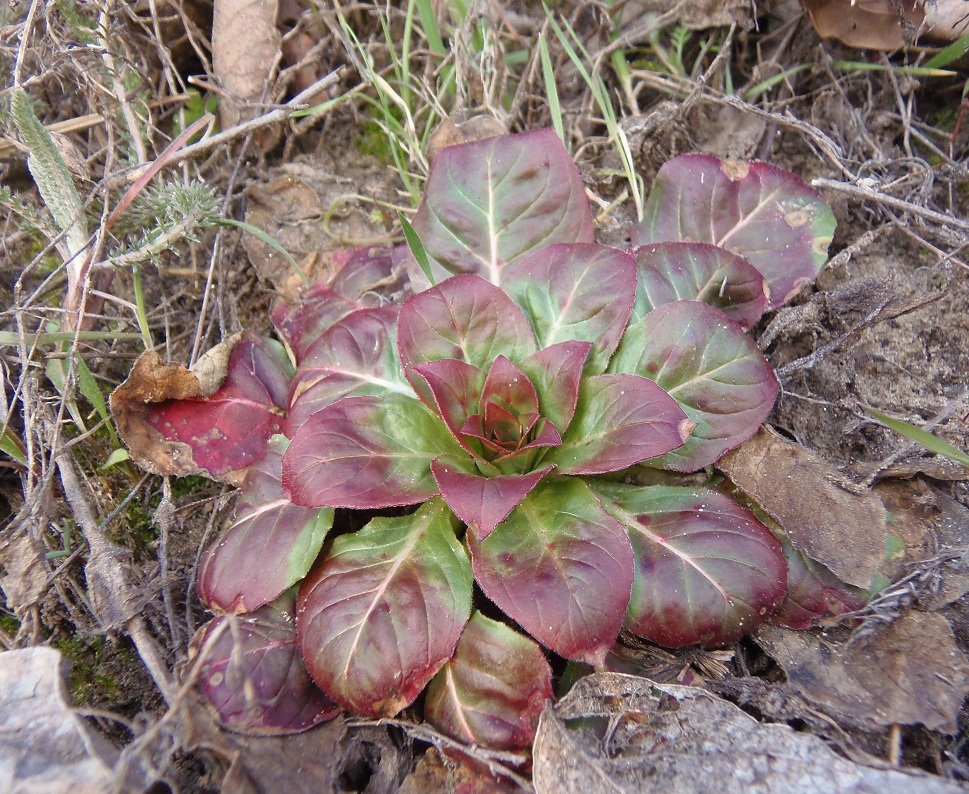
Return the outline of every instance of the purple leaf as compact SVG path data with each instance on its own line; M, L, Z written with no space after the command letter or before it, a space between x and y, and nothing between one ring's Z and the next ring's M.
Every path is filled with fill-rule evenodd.
M190 657L198 660L198 687L202 695L215 709L223 725L230 730L252 735L278 735L300 732L335 716L341 710L311 680L300 656L294 619L295 595L288 591L273 602L246 616L218 616L198 631L190 649Z
M499 288L476 276L457 276L410 298L401 307L398 323L398 349L405 374L414 365L445 359L452 359L468 363L487 371L497 356L502 355L516 362L536 350L531 328L520 308ZM420 393L422 386L417 379L408 374L414 388Z
M368 509L419 503L437 494L438 488L430 471L430 460L445 454L461 454L461 449L441 420L428 412L417 399L391 394L383 397L350 397L342 399L314 414L300 428L283 457L283 483L295 504L311 507L329 506Z
M330 287L340 295L367 306L371 300L379 300L376 290L393 281L395 270L402 261L407 249L405 243L393 248L387 248L368 246L338 250L332 255L332 267L337 271L330 282Z
M575 411L584 364L593 345L588 342L567 341L540 350L519 362L521 369L535 386L539 397L539 412L551 421L560 432L564 432L571 421Z
M515 474L486 477L479 474L462 471L456 461L446 459L432 461L431 468L441 493L451 510L483 540L491 533L554 466L548 466L538 471L519 475Z
M539 250L505 273L502 286L523 309L533 325L539 347L544 348L563 341L583 341L594 344L587 365L589 374L598 374L604 371L629 319L636 293L636 265L634 257L629 252L594 244L555 244Z
M693 425L676 400L649 379L635 375L619 374L595 376L582 381L575 415L564 436L562 445L549 453L545 460L558 464L560 473L580 475L605 473L622 469L682 446L689 437Z
M215 478L245 469L262 455L271 436L281 431L286 411L288 390L292 372L283 350L278 344L250 334L243 334L242 338L231 350L221 386L210 396L162 402L149 407L144 420L168 440L180 442L190 447L193 460L198 467Z
M285 340L293 352L297 362L301 362L310 347L331 325L360 306L322 283L312 287L295 305L285 301L278 301L272 308L272 322L280 337Z
M618 636L629 598L633 572L633 558L629 540L622 526L605 511L584 482L573 477L546 477L485 540L478 538L473 530L467 533L475 579L487 596L544 646L567 658L599 664Z
M765 276L769 286L771 307L779 307L804 284L813 280L827 260L827 250L835 230L835 219L831 209L818 193L793 174L763 162L722 161L709 155L686 154L667 162L659 171L644 210L644 219L632 232L632 242L637 245L674 241L714 243L744 257Z
M332 325L307 351L292 384L290 413L286 425L286 435L292 437L300 426L314 413L346 396L376 396L392 394L415 395L401 373L395 346L397 306L356 310Z
M289 442L283 436L274 436L262 458L248 470L241 488L233 522L203 556L198 577L198 595L214 612L249 613L273 600L306 575L319 553L326 535L333 522L333 509L300 507L291 503L281 484L282 455Z
M335 701L358 714L375 717L392 716L411 703L452 654L470 614L472 575L466 552L455 537L451 514L443 500L433 499L409 516L374 519L359 532L337 537L327 558L305 579L299 593L297 622L303 656L314 679Z
M470 416L477 412L480 397L487 374L479 368L465 362L452 359L439 360L415 365L411 369L417 372L425 381L432 397L429 408L436 410L457 441L470 452L480 455L480 447L472 447L460 432Z
M493 362L488 371L479 402L482 407L489 403L498 404L512 413L518 415L530 412L538 413L538 396L534 386L523 372L503 355L499 355Z
M772 624L791 629L809 629L825 617L840 615L861 609L867 602L864 591L843 582L825 566L814 560L798 549L785 537L781 536L782 547L788 566L788 587L785 599L769 620Z
M435 281L440 281L453 274L476 273L496 284L501 280L502 269L550 243L593 242L593 222L585 188L569 153L552 130L546 129L448 147L440 152L430 170L423 201L412 223L429 256ZM415 267L410 275L416 284L426 283L426 277Z
M633 317L638 320L657 306L681 300L699 300L719 309L745 329L750 329L760 318L768 305L768 289L763 275L746 260L724 249L708 243L667 242L643 246L637 249L636 256L639 267L639 286Z
M466 626L452 658L429 684L424 709L425 719L444 733L465 743L498 749L513 750L529 747L534 737L539 718L547 701L553 697L550 668L541 649L536 643L505 625L475 612Z
M355 310L376 307L384 301L379 290L389 290L395 282L394 272L401 260L404 246L392 249L364 246L355 248L337 250L332 254L330 268L336 274L325 284L315 284L295 306L283 300L274 305L272 313L273 325L295 354L297 362L301 363L310 346L335 322Z
M695 471L714 463L726 452L751 437L770 413L780 387L772 368L751 339L719 310L700 302L679 301L655 308L642 320L630 325L610 365L612 371L635 373L653 380L677 400L690 419L697 425L684 446L650 462L650 466L681 471Z
M708 490L668 486L637 486L597 482L592 487L605 509L625 525L635 552L636 576L624 626L635 634L670 648L693 644L716 645L735 641L761 624L780 603L786 590L787 568L780 544L770 531L751 514L724 495Z

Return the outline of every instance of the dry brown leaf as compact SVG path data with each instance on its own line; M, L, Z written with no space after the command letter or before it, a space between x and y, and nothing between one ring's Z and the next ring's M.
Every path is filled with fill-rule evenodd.
M173 399L188 399L207 396L216 391L224 379L230 354L242 334L237 334L203 355L192 370L180 365L167 365L155 351L146 351L136 361L128 377L110 396L110 405L114 420L134 462L146 471L165 476L210 475L194 464L191 447L184 443L167 440L144 419L151 404ZM242 474L234 473L228 479L236 485Z
M781 629L765 625L756 634L757 641L785 672L791 685L806 698L831 715L865 729L876 729L893 724L921 724L930 729L948 733L956 733L958 714L969 688L969 661L958 647L948 621L939 614L911 611L894 622L850 644L831 642L822 634Z
M795 546L826 566L846 583L867 589L882 570L888 536L887 513L880 499L869 492L855 492L837 472L807 448L789 441L768 428L762 428L753 438L721 459L717 465L770 516L779 523Z
M60 652L50 647L35 647L0 653L0 790L17 794L100 794L112 790L113 769L118 753L92 731L70 706Z
M925 18L924 4L922 0L807 0L808 15L821 38L836 38L850 46L858 48L890 51L906 45L914 44L917 33Z
M6 572L0 579L0 589L4 593L6 606L18 616L22 616L25 610L42 599L49 586L47 568L44 561L44 549L30 531L30 527L35 526L36 520L32 519L27 508L23 508L18 516L0 538L0 567Z
M874 489L892 516L891 532L905 543L904 554L886 574L892 580L912 574L914 562L928 561L917 567L925 581L917 594L919 606L926 611L934 611L969 592L969 571L956 559L969 545L969 510L950 495L921 478L902 480L885 480L877 484Z
M371 159L364 158L357 153L347 153L347 157L355 158L361 174L360 185L335 176L338 167L329 154L302 158L273 170L267 181L252 182L245 191L248 202L245 220L268 235L294 258L311 283L329 276L329 263L333 252L345 246L378 244L380 235L379 226L373 216L373 206L360 201L357 193L380 194L388 177L388 169ZM258 276L277 292L288 297L296 297L304 283L280 251L247 233L242 236L243 246Z
M501 135L507 132L503 125L493 117L488 115L476 115L465 120L446 118L434 129L428 141L426 155L429 164L433 162L437 154L444 148L454 145L482 140Z
M614 674L598 674L580 680L558 705L545 708L534 745L534 781L537 794L654 794L709 794L748 794L753 791L798 794L957 794L965 790L955 783L924 774L866 767L839 757L814 735L795 732L784 724L761 724L732 704L708 692L690 687L654 683L646 679ZM610 720L610 729L602 742L586 730L569 728L564 720L601 716Z
M277 28L278 0L214 0L213 9L212 53L213 70L224 92L219 101L219 110L222 127L227 128L258 114L259 109L252 106L261 100L277 60L281 37Z

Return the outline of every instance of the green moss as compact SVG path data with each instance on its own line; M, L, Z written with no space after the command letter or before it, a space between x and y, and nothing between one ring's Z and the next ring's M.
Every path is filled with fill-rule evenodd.
M52 643L70 663L70 669L68 675L68 684L74 706L85 706L117 700L122 695L122 690L115 676L107 669L109 665L118 670L120 665L127 664L132 661L130 650L107 645L103 636L87 640L74 636L58 639Z
M143 553L154 553L152 548L159 535L159 531L154 522L154 513L161 500L161 491L156 491L145 502L137 499L131 501L125 511L123 519L116 520L107 534L112 541ZM177 503L186 498L193 499L203 498L202 495L216 486L211 479L198 475L183 477L173 477L170 481L173 501Z
M0 611L0 630L13 637L19 631L20 623L14 616Z
M392 162L391 143L387 135L377 122L369 121L363 127L360 133L354 137L353 142L356 149L362 154L376 158L386 165Z
M114 542L123 545L134 544L139 551L146 552L150 550L153 543L157 540L158 530L153 521L152 516L138 500L132 500L125 512L124 520L115 524L116 530L108 533L108 537Z

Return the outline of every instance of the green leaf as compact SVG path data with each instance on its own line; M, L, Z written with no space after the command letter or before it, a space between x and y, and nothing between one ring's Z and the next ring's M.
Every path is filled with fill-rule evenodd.
M504 268L551 243L593 242L592 215L581 178L562 141L549 129L492 138L445 148L438 154L431 167L423 200L412 224L426 247L438 283L449 275L474 273L498 285ZM411 277L422 282L422 274L414 272Z
M471 611L472 572L466 553L454 534L453 517L441 499L432 499L413 515L375 519L360 531L336 538L326 560L311 572L301 585L297 611L297 624L304 659L315 681L332 699L358 714L375 717L392 716L411 703L452 655Z
M619 520L628 531L636 558L636 575L624 626L634 633L665 646L678 647L696 643L715 645L733 642L756 627L779 605L786 591L787 569L780 543L757 518L724 495L710 490L665 486L646 487L596 481L591 485L606 511Z
M552 698L551 670L540 647L533 641L505 625L475 612L464 630L453 657L429 684L424 712L426 720L443 732L465 743L510 750L528 747L533 740L538 721L547 700Z

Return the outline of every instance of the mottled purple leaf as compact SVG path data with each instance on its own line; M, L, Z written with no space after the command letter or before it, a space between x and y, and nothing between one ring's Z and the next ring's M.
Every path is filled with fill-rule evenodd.
M478 537L483 540L491 533L554 466L548 466L537 471L519 475L515 474L486 477L476 473L469 473L466 466L461 466L451 459L432 461L431 468L443 497L453 512L466 524L474 529Z
M286 423L286 435L292 437L301 425L314 413L346 396L376 396L392 394L415 396L401 372L395 346L397 307L392 305L373 309L356 310L333 324L306 352L292 384L290 413Z
M251 334L245 334L229 353L224 379L218 390L206 397L167 401L150 406L144 419L166 439L183 443L190 447L194 463L215 478L245 469L262 455L271 436L281 431L286 411L288 390L292 372L284 351L278 344Z
M675 398L696 426L684 446L649 462L650 466L681 471L694 471L714 463L726 452L751 437L770 413L780 387L772 368L751 339L719 310L697 301L679 301L655 308L642 320L630 325L610 365L610 371L640 374L653 380Z
M439 730L467 744L507 750L526 748L531 745L544 704L553 697L550 667L541 649L536 643L505 625L475 612L466 626L452 658L441 670L428 686L424 710L425 719Z
M565 341L585 341L593 345L587 364L588 374L598 374L604 371L628 321L636 294L636 264L632 253L596 244L555 244L533 253L503 275L502 286L523 310L531 322L540 349Z
M699 300L719 309L745 329L749 329L760 319L768 304L768 294L766 282L762 274L743 258L723 248L707 243L666 242L643 246L637 249L636 257L639 268L639 284L632 318L639 320L655 307L680 300Z
M310 507L341 507L368 509L419 503L437 494L438 488L430 471L430 461L441 455L461 453L461 449L445 425L416 399L404 396L392 395L383 397L347 397L312 415L298 431L283 457L283 483L294 503Z
M278 735L300 732L335 716L341 710L310 679L298 648L295 621L295 594L290 590L273 602L248 615L217 617L198 631L192 642L191 657L197 660L198 688L203 697L214 707L223 725L230 730L253 735Z
M484 541L471 530L467 535L475 578L486 595L544 646L565 657L594 664L600 663L617 638L629 598L633 574L632 550L623 526L605 511L584 482L573 477L546 477Z
M304 581L299 594L297 622L303 656L315 681L337 702L362 716L392 716L411 703L452 654L470 614L472 575L466 552L456 538L450 512L442 499L433 499L409 516L374 519L359 532L336 538L326 560L316 567Z
M588 475L616 471L682 446L689 437L693 425L676 400L649 379L635 375L616 374L595 376L582 381L575 415L564 436L562 445L550 451L544 460L558 464L560 473Z
M782 601L786 588L787 568L779 541L754 515L723 495L712 491L671 486L639 486L599 482L591 484L605 509L625 525L635 552L636 574L625 625L633 633L669 648L693 644L718 645L735 641L761 624Z
M455 274L476 273L496 284L501 280L502 269L550 243L593 242L593 223L585 188L569 153L552 130L545 129L448 147L439 153L430 170L423 200L412 224L425 246L436 282ZM412 268L411 277L415 284L427 283L419 268Z
M535 386L539 396L539 410L541 415L549 419L561 433L569 426L575 411L579 388L585 362L592 347L591 343L570 341L558 343L540 350L519 362L521 369Z
M333 510L329 508L304 508L291 503L283 488L281 480L282 455L289 442L282 436L274 436L262 458L248 470L240 491L233 522L203 556L198 575L198 595L214 612L249 613L273 600L304 577L317 557L333 520Z
M769 286L771 307L780 306L804 284L812 281L827 260L827 250L835 230L835 218L829 205L797 176L768 163L725 160L702 154L686 154L670 160L660 169L644 209L644 219L632 232L632 242L637 245L673 241L714 243L744 257L765 276Z
M810 628L826 617L839 615L861 609L867 602L864 591L843 582L825 566L795 548L787 538L782 536L781 541L788 568L788 587L785 599L769 619L772 624L791 629L805 629Z
M477 276L468 275L451 278L432 288L411 297L401 307L398 323L398 349L405 374L419 394L424 385L408 371L413 365L444 359L453 359L471 364L487 371L497 356L502 355L516 362L536 350L532 329L520 308L501 289Z

